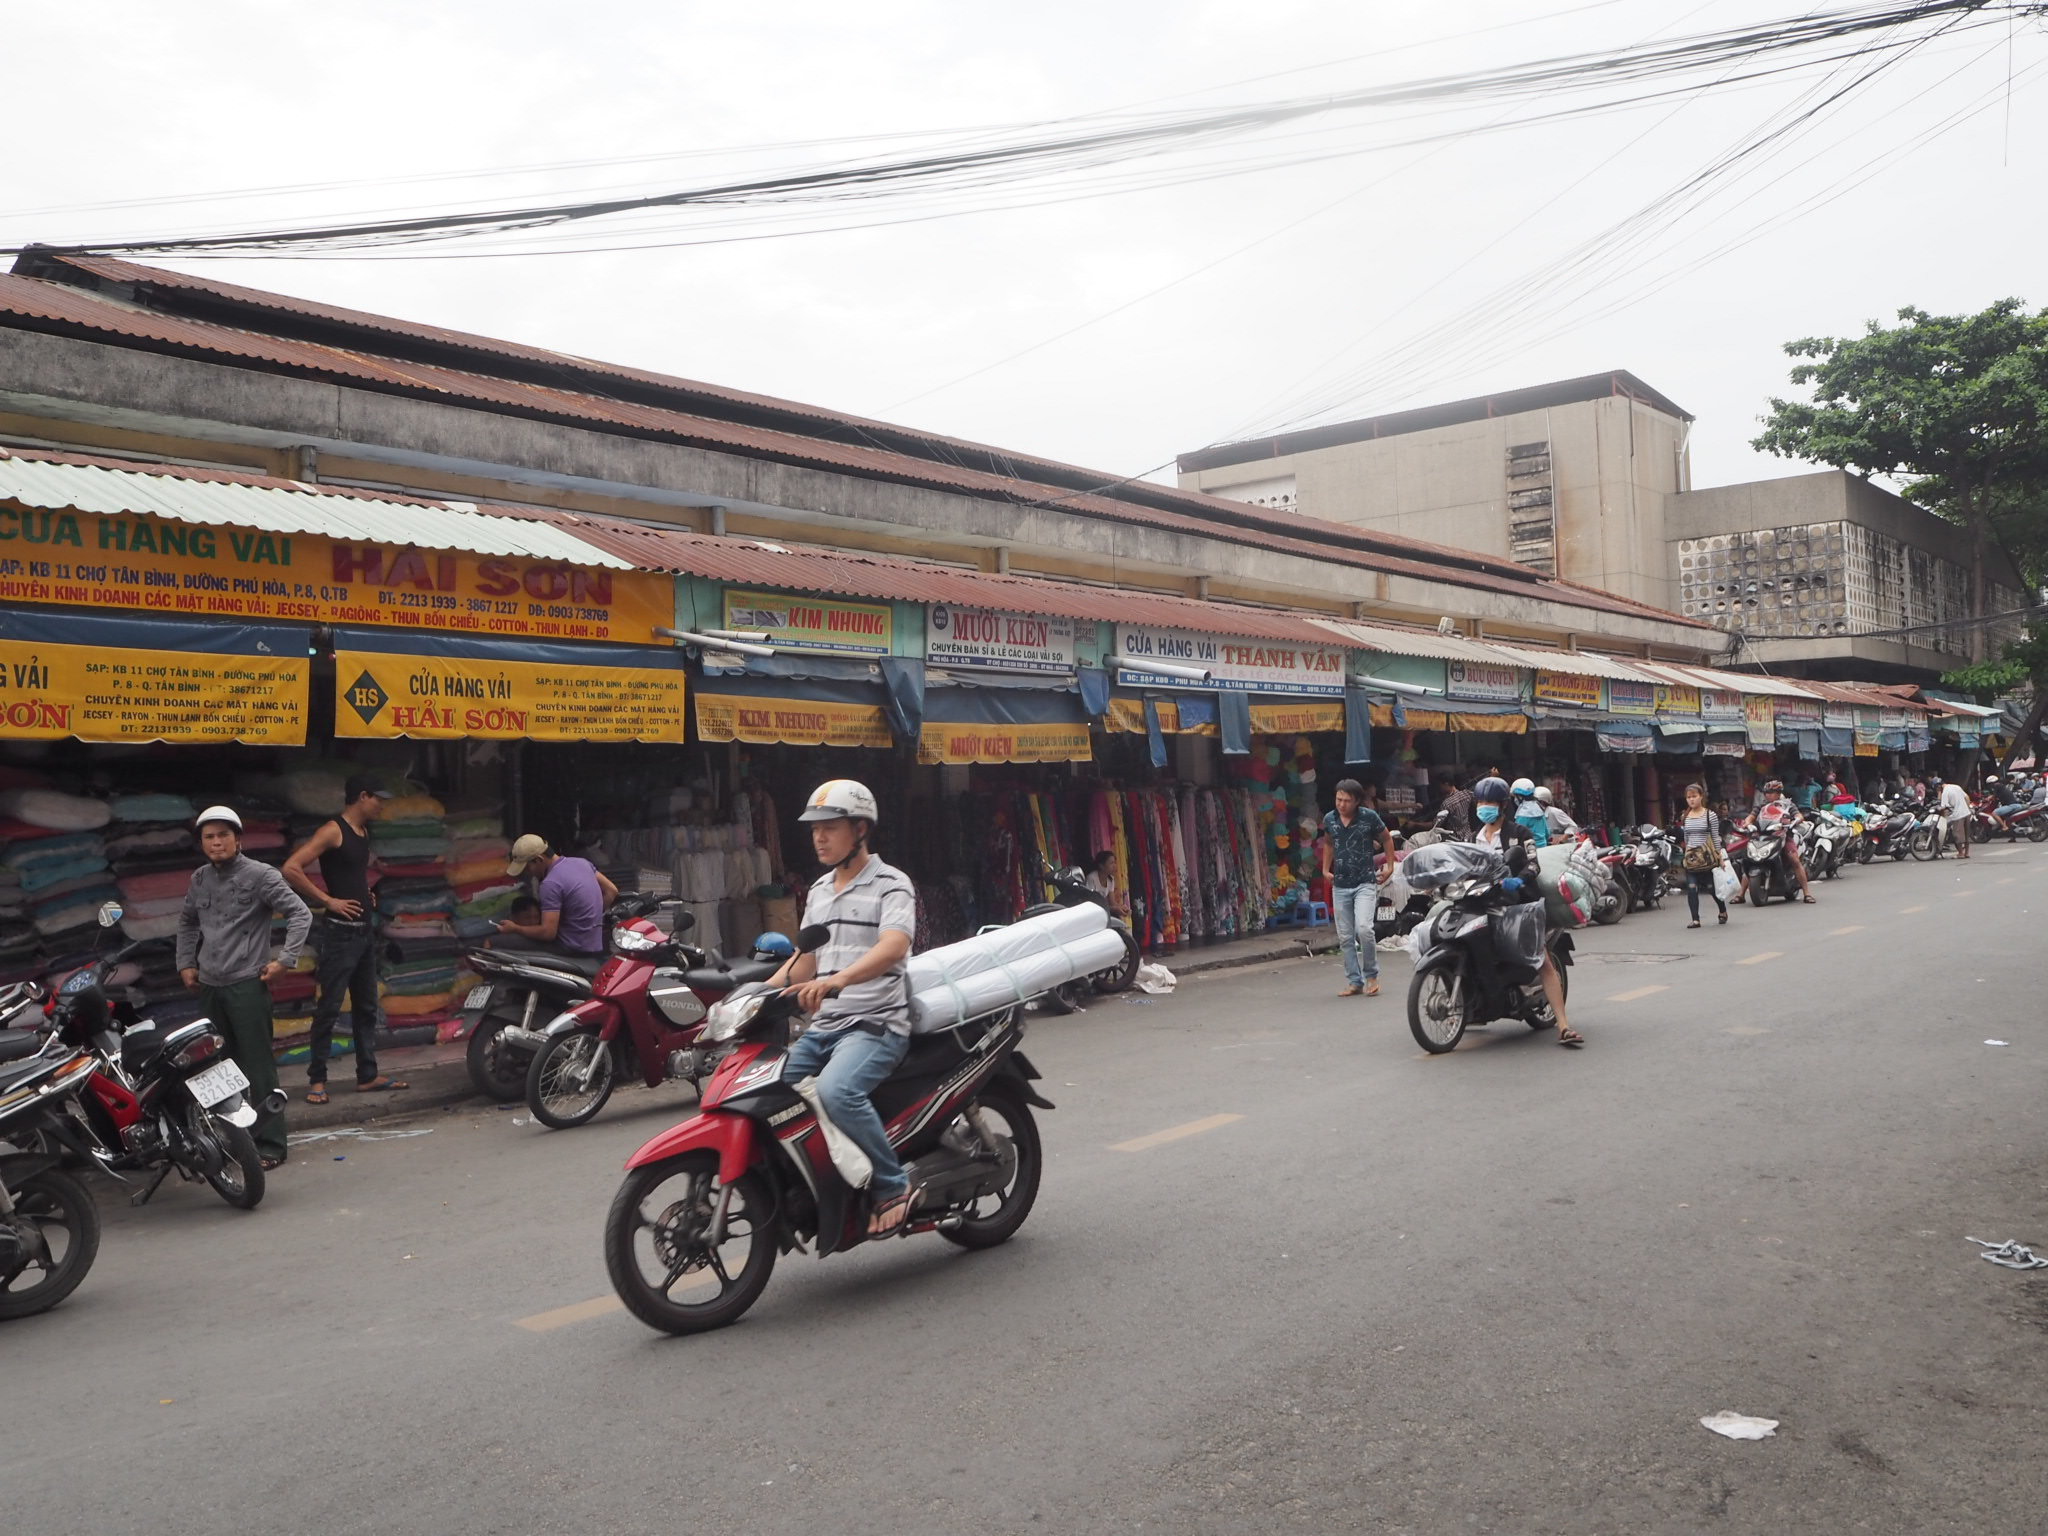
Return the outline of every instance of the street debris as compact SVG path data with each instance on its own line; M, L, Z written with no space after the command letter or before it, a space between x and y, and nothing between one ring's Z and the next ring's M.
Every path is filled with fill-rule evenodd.
M1155 995L1171 993L1177 985L1177 977L1164 965L1151 961L1142 961L1136 973L1135 984L1140 990Z
M2048 1258L2037 1254L2031 1249L2015 1240L1993 1243L1971 1237L1965 1239L1986 1250L1979 1257L2006 1268L2023 1271L2048 1267Z
M434 1133L432 1127L405 1129L368 1129L357 1125L295 1133L288 1136L288 1145L297 1146L322 1141L342 1139L355 1139L365 1141L380 1141L418 1137Z
M1760 1440L1774 1435L1780 1421L1741 1414L1730 1410L1723 1410L1699 1420L1702 1426L1725 1437L1736 1440Z
M2005 1040L1997 1039L1986 1039L1984 1043L1987 1046L2009 1046L2010 1042Z

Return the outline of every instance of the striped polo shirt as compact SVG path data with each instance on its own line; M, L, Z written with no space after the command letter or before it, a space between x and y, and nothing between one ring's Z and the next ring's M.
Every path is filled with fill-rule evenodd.
M916 905L913 885L901 871L871 854L848 885L835 891L835 873L829 871L814 882L807 895L803 925L825 924L831 931L831 938L817 951L817 976L825 979L862 958L878 941L882 932L893 929L915 939ZM808 1027L815 1032L834 1032L863 1019L879 1022L896 1034L909 1034L907 965L900 961L894 968L827 999Z

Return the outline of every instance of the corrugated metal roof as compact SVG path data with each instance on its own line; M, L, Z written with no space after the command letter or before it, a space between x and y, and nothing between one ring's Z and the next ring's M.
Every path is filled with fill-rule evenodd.
M1723 692L1734 692L1754 695L1820 699L1821 695L1803 686L1780 679L1754 674L1734 673L1688 664L1656 663L1658 670L1676 675L1689 685L1701 686Z
M1383 652L1451 661L1467 661L1501 665L1524 666L1500 648L1461 636L1448 636L1434 631L1404 630L1333 619L1315 618L1313 623L1359 648Z
M1581 651L1553 651L1488 641L1496 648L1517 659L1521 665L1543 670L1629 682L1652 683L1670 680L1658 677L1641 662L1626 662L1600 654Z
M1107 588L1013 573L988 573L905 559L781 544L771 540L706 534L569 512L516 513L541 517L640 567L744 585L881 600L935 603L1077 619L1139 624L1300 643L1326 643L1328 638L1309 615L1123 588Z
M75 456L48 456L0 450L0 499L33 508L109 515L146 513L192 523L234 526L284 534L314 535L631 570L632 562L548 523L496 516L444 503L387 500L358 493L335 494L291 482L141 470L84 463Z
M700 447L1024 505L1052 505L1072 514L1169 529L1212 540L1268 548L1315 560L1706 629L1710 626L1572 583L1544 578L1510 562L1392 536L1381 535L1164 487L1145 487L1145 494L1164 506L955 465L888 449L774 429L444 366L379 357L363 351L287 339L237 327L168 315L57 282L0 274L0 312L47 326L82 329L171 349L231 356L272 367L346 378L374 388L462 399L489 407L657 436ZM127 281L164 281L176 275L136 266ZM813 412L814 418L859 431L858 419ZM1086 471L1023 458L1022 465L1085 475ZM382 317L351 318L355 312L332 311L338 322L366 325ZM240 293L286 308L297 302L238 289ZM384 321L383 330L427 333L432 329Z

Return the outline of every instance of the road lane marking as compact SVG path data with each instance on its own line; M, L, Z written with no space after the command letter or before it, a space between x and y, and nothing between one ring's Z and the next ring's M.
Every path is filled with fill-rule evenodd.
M1751 1037L1760 1036L1770 1032L1769 1027L1763 1027L1746 1025L1730 1026L1726 1032L1739 1037Z
M545 1332L621 1310L624 1304L614 1295L608 1295L544 1312L516 1320L516 1326L534 1332Z
M1899 915L1910 915L1925 912L1929 908L1924 904L1905 907L1899 910Z
M1973 895L1977 893L1972 889L1962 889L1951 893L1953 897L1959 898Z
M1783 957L1783 952L1762 952L1735 962L1739 965L1752 965Z
M1668 985L1657 984L1645 986L1608 997L1606 1001L1613 1003L1625 1003L1639 1000L1670 989Z
M1831 931L1830 936L1844 936L1864 930L1864 925L1848 925Z
M1211 1131L1245 1119L1241 1114L1226 1113L1211 1116L1111 1145L1108 1150L1124 1152L1139 1152L1182 1139Z
M2007 885L2015 882L2016 877L2006 876L1993 881L1997 885Z

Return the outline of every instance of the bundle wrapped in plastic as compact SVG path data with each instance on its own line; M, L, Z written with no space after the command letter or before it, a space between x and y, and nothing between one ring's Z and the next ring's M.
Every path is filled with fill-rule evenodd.
M1585 868L1587 863L1597 861L1589 843L1549 845L1537 851L1538 883L1547 919L1555 928L1583 927L1592 920L1594 905L1594 885Z
M1126 952L1124 935L1108 926L1108 912L1093 903L1053 911L911 957L908 964L912 1033L930 1033L1041 995L1059 985L1117 965Z
M1400 873L1412 890L1433 892L1458 882L1474 880L1498 882L1506 878L1508 871L1505 859L1498 851L1475 843L1442 842L1411 849L1400 861Z

